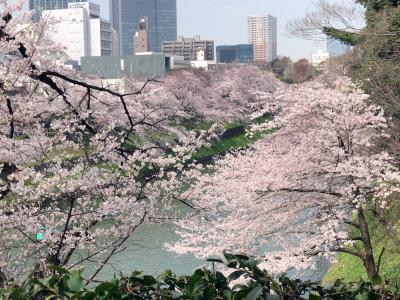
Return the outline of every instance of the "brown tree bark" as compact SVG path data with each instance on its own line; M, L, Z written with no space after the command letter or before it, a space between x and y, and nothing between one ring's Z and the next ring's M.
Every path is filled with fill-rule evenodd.
M371 281L373 277L378 274L378 272L375 260L373 253L373 248L372 244L369 230L367 222L365 217L364 210L361 206L357 209L358 222L359 221L361 237L364 245L365 252L363 256L363 263L366 269L369 278Z
M0 288L4 288L4 287L6 283L7 279L5 275L0 268Z

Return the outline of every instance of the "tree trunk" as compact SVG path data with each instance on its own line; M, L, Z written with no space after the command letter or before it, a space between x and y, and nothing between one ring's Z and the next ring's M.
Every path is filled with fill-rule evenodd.
M7 281L7 279L5 275L0 268L0 288L4 288Z
M0 195L0 200L2 200L4 198L11 192L10 187L10 182L8 178L8 176L12 174L16 171L18 170L15 164L6 162L7 163L4 163L2 168L0 171L0 180L2 180L5 182L6 188L6 189L1 192ZM1 161L0 163L1 165Z
M357 213L360 227L361 236L363 241L365 252L363 259L363 263L366 269L369 279L372 280L373 276L378 274L378 273L373 253L373 248L370 236L370 234L367 222L365 216L363 208L361 206L357 209Z

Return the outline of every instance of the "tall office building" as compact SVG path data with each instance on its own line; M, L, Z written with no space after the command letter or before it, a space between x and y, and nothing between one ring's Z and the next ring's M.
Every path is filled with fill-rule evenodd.
M268 62L272 61L277 58L277 19L274 17L269 15L265 16L255 16L248 16L248 33L249 43L254 45L254 61L261 63Z
M174 41L177 37L177 9L176 0L110 0L110 14L113 27L119 34L121 54L128 55L134 53L133 39L134 35L139 29L140 20L145 16L148 18L149 36L150 51L157 52L161 52L161 45L163 41Z
M337 39L330 37L328 37L327 42L327 52L329 53L330 57L335 57L343 55L350 52L351 50L351 46Z

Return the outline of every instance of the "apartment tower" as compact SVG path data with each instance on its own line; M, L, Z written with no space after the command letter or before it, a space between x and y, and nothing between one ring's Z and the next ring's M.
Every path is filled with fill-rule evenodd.
M253 45L254 49L254 63L265 63L270 62L277 58L277 20L275 17L268 15L264 16L258 15L253 16L248 16L248 31L249 43Z

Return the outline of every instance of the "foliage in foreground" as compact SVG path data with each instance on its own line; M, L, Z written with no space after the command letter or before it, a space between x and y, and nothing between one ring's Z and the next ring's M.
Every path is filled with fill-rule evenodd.
M215 271L215 263L224 263L218 259L209 259L213 264L212 270L204 268L198 269L190 276L177 276L168 270L157 278L135 271L128 277L115 278L111 281L101 283L94 287L85 286L81 271L69 272L59 267L54 268L54 276L41 280L31 275L22 285L12 284L0 291L0 299L122 299L257 299L392 299L400 299L400 293L398 285L384 281L377 276L370 282L365 282L345 284L341 281L336 281L334 285L328 288L322 287L319 283L306 281L293 280L285 276L273 278L264 270L259 269L257 260L244 255L234 255L225 253L225 264L231 273L226 277L221 271Z

